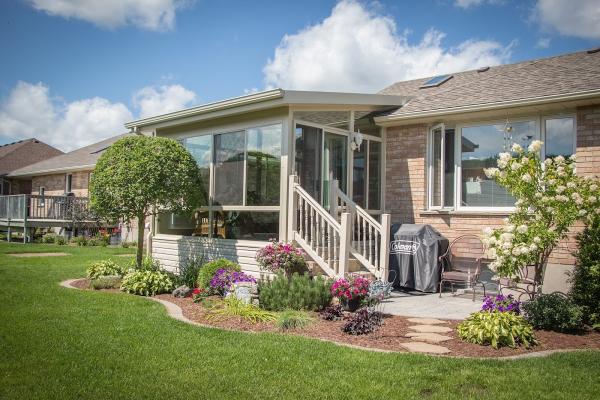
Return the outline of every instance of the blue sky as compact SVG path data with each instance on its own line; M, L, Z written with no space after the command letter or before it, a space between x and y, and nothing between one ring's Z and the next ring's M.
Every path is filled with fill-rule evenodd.
M0 3L0 143L33 136L64 149L70 149L119 133L124 120L239 95L272 86L302 89L374 92L395 81L480 66L543 57L595 47L600 43L598 7L595 1L580 0L590 10L582 16L569 15L576 0L557 5L547 1L447 0L410 2L398 1L258 1L157 0L155 10L148 10L141 0L104 1L80 0L14 0ZM101 13L94 11L94 7L101 7Z

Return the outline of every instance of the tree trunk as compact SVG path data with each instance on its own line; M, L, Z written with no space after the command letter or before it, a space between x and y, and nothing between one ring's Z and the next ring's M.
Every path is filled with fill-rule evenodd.
M137 245L136 262L139 269L142 265L143 251L144 238L145 228L145 222L146 216L142 215L137 217L138 221L138 232Z

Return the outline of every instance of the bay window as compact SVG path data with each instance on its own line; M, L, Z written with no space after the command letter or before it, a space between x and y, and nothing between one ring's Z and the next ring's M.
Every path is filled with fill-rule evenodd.
M158 233L176 234L228 239L265 240L278 238L279 233L281 155L282 127L281 123L230 132L209 134L185 138L182 142L196 161L200 170L202 181L200 189L206 200L202 207L196 211L192 217L167 214L158 216L157 223Z
M515 199L507 190L485 175L485 168L496 167L499 153L510 152L514 142L525 148L534 140L542 140L544 144L542 157L553 157L559 155L568 157L575 152L575 118L571 116L557 116L559 117L527 118L511 121L468 124L459 124L453 129L440 124L430 128L428 154L428 209L500 210L507 211L514 207Z

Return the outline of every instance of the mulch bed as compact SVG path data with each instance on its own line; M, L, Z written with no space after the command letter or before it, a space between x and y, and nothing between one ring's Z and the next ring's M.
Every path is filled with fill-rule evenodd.
M410 331L409 326L417 325L408 321L408 317L385 315L383 326L371 334L357 336L346 334L341 330L346 321L326 321L320 318L318 313L311 313L315 321L309 327L281 332L274 323L260 323L254 324L237 318L207 319L208 308L200 304L194 303L191 298L177 298L169 294L162 294L155 297L178 305L182 309L184 316L193 321L205 325L231 330L250 332L279 332L283 334L303 336L336 342L342 344L386 351L403 352L407 351L399 344L413 341L405 336ZM505 357L550 350L571 349L600 349L600 332L587 331L579 335L573 335L547 331L535 331L539 344L529 349L522 347L514 348L504 347L497 350L489 346L482 346L464 342L459 339L455 329L459 321L449 320L447 324L440 325L451 327L453 331L443 334L453 338L437 344L451 350L448 356L471 357ZM81 279L70 284L80 289L89 289L89 280Z

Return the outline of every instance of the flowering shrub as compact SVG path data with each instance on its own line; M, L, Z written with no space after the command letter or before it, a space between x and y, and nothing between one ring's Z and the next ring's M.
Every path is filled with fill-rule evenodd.
M499 276L519 280L519 272L528 264L535 267L535 281L541 285L543 278L542 274L552 249L567 235L569 229L575 222L600 212L600 194L597 182L576 175L575 156L566 159L562 156L547 159L542 163L538 155L543 142L535 141L526 149L515 143L512 148L513 153L499 153L498 168L490 168L485 170L486 175L505 187L516 199L515 210L506 221L505 226L496 229L486 228L486 242L495 261L489 265Z
M333 282L331 289L331 294L343 301L350 301L356 298L363 299L368 294L370 282L369 280L360 276L354 276L349 279L341 278Z
M210 291L200 288L194 288L191 293L192 298L194 303L199 303L203 301L203 299L204 299L210 295Z
M494 312L492 311L507 312L512 312L516 314L520 314L520 302L515 300L514 299L513 295L506 296L499 294L495 296L485 296L481 311Z
M307 270L306 262L303 257L304 253L301 249L296 247L291 243L272 241L257 252L256 259L261 270L276 273L283 271L287 276L291 276L295 272L302 274Z
M218 269L214 275L210 282L210 288L214 291L222 295L230 288L232 284L242 282L247 282L256 283L255 278L243 272L239 271L234 271L227 269Z

